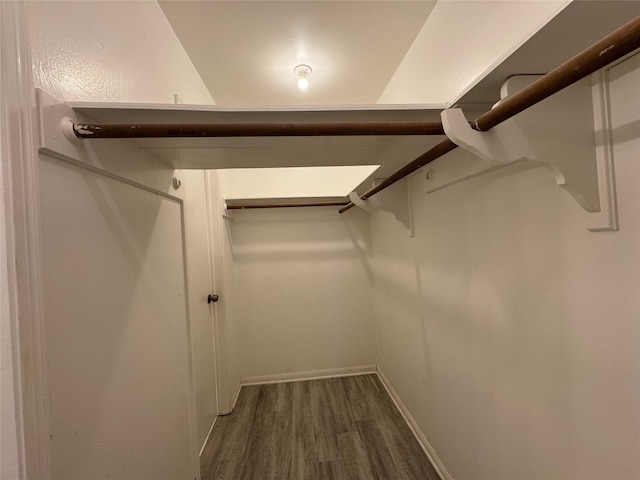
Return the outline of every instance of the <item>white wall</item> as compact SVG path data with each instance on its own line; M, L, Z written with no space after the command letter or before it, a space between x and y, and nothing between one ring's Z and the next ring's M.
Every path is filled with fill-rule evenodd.
M188 310L185 300L186 294L181 202L58 160L41 158L39 172L40 177L42 262L45 314L46 369L49 387L50 427L49 438L54 480L68 480L124 478L168 480L194 478L198 471L191 365Z
M121 2L97 1L77 2L51 1L47 2L29 2L32 13L30 29L32 36L34 71L37 84L57 99L68 101L106 101L115 102L174 103L174 94L178 94L184 103L213 104L213 100L156 1L125 1Z
M229 339L235 351L240 377L247 377L369 365L375 364L375 356L371 298L371 274L369 262L369 228L367 215L357 211L348 217L338 215L335 208L313 208L235 211L230 225L231 243L235 268L235 336Z
M440 0L436 4L402 61L377 102L384 104L405 104L418 103L440 105L447 105L456 100L492 70L565 7L569 4L570 0L539 1L533 0L504 1L482 0Z
M384 212L371 218L378 363L455 480L542 479L587 480L640 478L640 228L639 99L637 95L639 55L611 71L616 171L621 229L617 232L593 233L586 230L585 213L570 195L556 186L552 174L544 167L508 176L485 175L428 195L421 192L419 177L414 177L415 238ZM631 60L637 65L632 77Z
M376 165L358 165L352 166L317 167L265 168L250 168L219 170L223 199L274 198L347 196L379 167Z
M38 163L41 189L44 302L46 314L43 336L46 346L51 431L46 433L51 446L53 478L177 478L198 477L195 401L190 359L189 330L185 292L182 201L170 200L127 182L132 180L178 197L183 195L171 187L172 170L156 160L117 141L96 145L86 162L121 177L118 181L41 155ZM28 6L35 85L59 100L173 103L175 93L186 103L214 103L156 2L29 2ZM64 243L69 230L75 230L75 249ZM87 215L84 224L77 224L82 215Z

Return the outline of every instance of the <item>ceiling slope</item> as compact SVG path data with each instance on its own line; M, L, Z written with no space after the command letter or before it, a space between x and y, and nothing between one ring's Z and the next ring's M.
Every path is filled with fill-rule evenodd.
M375 104L436 3L436 1L159 1L160 6L218 105L324 105ZM297 64L309 64L312 69L309 88L304 91L298 89L293 71Z

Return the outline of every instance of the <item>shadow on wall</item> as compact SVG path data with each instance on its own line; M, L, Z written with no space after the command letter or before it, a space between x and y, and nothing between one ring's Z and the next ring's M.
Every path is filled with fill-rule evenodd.
M441 446L437 451L454 475L456 462L449 452L468 453L467 471L484 467L484 456L510 469L507 473L517 475L519 464L550 468L591 448L593 436L583 432L595 430L594 422L586 422L577 406L587 411L597 411L599 404L620 402L603 396L610 377L598 372L619 356L599 341L621 328L598 317L603 303L601 273L615 250L610 243L607 255L590 255L598 246L624 239L620 234L594 234L585 230L584 213L571 197L557 187L547 169L537 169L506 177L487 175L429 195L415 194L416 237L410 240L388 214L378 214L372 224L375 301L378 347L383 369L430 440ZM472 452L482 452L474 464ZM585 305L590 305L593 313L585 312Z
M366 214L356 211L346 217L337 215L335 208L312 207L236 212L230 225L235 249L234 270L236 315L234 319L237 360L241 377L246 377L370 365L376 362L372 321L371 271L368 259L369 245L369 220Z
M366 232L363 232L359 225L350 221L348 212L346 215L341 215L343 222L342 222L350 238L355 251L370 282L373 282L373 272L371 264L370 231L368 228Z
M372 275L369 259L370 248L368 222L366 214L353 212L353 216L338 215L334 208L310 207L308 208L287 208L264 212L239 211L234 213L233 219L229 224L229 231L234 257L237 263L258 261L267 262L298 262L302 260L320 261L353 259L355 253L370 279Z

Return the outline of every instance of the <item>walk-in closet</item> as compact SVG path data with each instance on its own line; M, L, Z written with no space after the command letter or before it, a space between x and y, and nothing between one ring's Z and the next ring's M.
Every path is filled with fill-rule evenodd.
M529 0L305 1L100 1L0 1L0 177L2 181L1 480L640 480L640 3L636 1Z

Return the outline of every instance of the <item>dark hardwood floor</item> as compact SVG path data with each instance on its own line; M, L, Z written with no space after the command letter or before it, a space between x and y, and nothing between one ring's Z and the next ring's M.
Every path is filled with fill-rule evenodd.
M243 387L235 409L231 415L218 418L201 458L202 480L371 480L439 480L438 476L376 375L357 376Z

